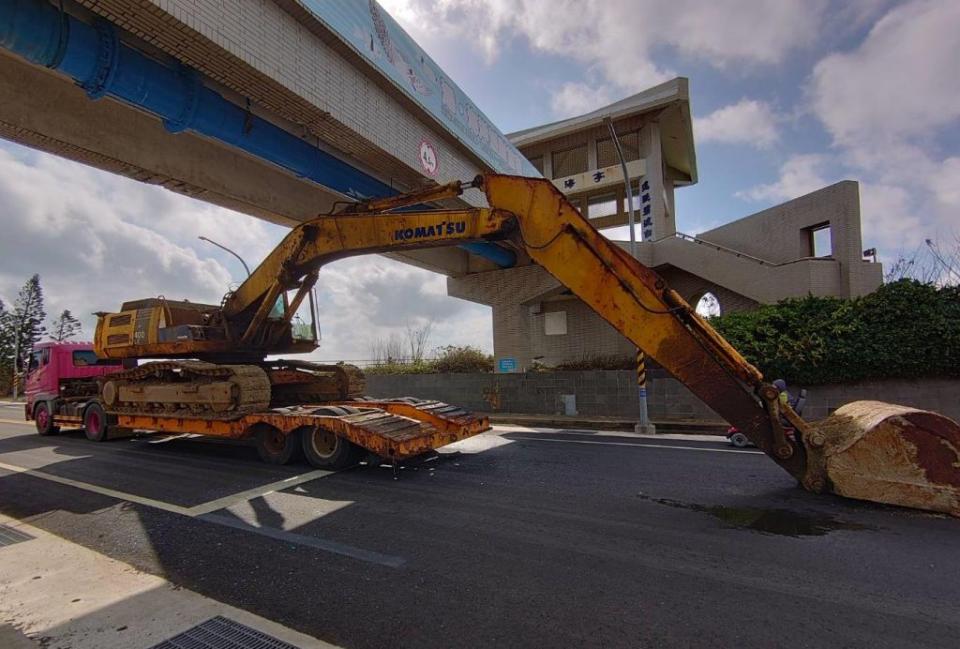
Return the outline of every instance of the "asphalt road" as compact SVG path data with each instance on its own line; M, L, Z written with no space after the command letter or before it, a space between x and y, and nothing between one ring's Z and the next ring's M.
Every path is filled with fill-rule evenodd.
M343 647L948 647L960 644L960 520L808 494L763 455L716 442L648 439L604 433L498 431L465 442L462 451L404 471L397 482L388 468L360 467L328 475L305 466L271 467L258 462L254 449L194 440L135 439L92 444L76 433L41 439L29 427L0 421L0 511L171 581ZM0 420L19 419L18 409L0 407Z

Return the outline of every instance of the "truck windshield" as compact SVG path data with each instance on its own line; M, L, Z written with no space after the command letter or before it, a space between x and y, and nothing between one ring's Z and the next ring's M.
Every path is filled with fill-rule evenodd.
M72 352L73 367L100 366L118 366L122 364L122 360L114 359L102 359L98 358L93 350L80 350Z

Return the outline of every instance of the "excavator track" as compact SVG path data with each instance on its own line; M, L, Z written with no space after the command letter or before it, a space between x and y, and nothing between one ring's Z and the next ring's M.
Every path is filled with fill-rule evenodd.
M267 409L270 404L271 389L270 380L265 370L255 365L221 365L200 361L153 361L125 372L112 374L101 390L108 412L119 414L160 414L171 417L187 417L211 420L226 420L239 418L246 414Z
M283 359L263 365L270 378L272 391L270 404L272 408L293 406L305 404L318 404L357 398L364 394L366 386L365 376L360 368L347 364L325 365L304 361Z

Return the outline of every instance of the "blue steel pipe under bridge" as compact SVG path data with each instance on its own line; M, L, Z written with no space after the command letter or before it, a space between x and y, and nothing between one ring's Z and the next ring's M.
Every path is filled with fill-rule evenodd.
M142 1L83 3L112 19L138 29L137 35L80 5L55 5L43 0L0 0L0 96L8 97L0 108L0 135L33 146L282 223L292 224L326 210L334 201L390 195L424 184L425 176L397 162L395 154L367 145L367 159L341 152L305 127L263 109L247 97L166 53L154 45L174 42L174 35L146 31L150 26L171 24L158 6ZM425 124L420 156L426 146L445 166L480 172L494 166L471 152L460 135L443 131L428 111L382 80L367 90L395 95L397 126ZM453 250L410 262L449 274L515 265L515 252L491 243L465 245L466 253ZM378 74L341 44L327 71L342 74L344 61L373 79ZM341 123L339 139L362 151L364 138L375 139L376 133L357 132L344 136ZM371 2L376 33L399 28ZM250 72L242 60L235 60L237 74L246 73L258 86L270 86L269 80ZM211 64L232 59L210 44ZM390 177L375 169L379 156L391 162ZM273 14L278 25L290 27L290 12ZM203 44L198 32L181 27L176 39L186 34ZM126 15L115 15L113 4L127 7ZM302 9L309 3L278 1ZM392 40L387 55L400 56ZM318 18L311 14L298 16L300 21ZM355 11L348 0L341 7Z

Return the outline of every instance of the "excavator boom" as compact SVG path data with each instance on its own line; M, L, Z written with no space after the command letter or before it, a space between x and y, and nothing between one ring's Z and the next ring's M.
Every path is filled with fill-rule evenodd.
M873 402L854 402L820 424L808 424L788 407L780 405L776 389L655 273L599 233L549 181L487 173L468 184L453 183L414 194L359 203L338 214L323 216L295 227L210 319L223 326L223 347L270 354L284 329L269 315L285 292L297 291L282 316L287 325L292 312L316 281L319 268L329 261L366 253L396 252L493 240L512 247L539 265L748 438L807 489L816 492L829 491L856 498L960 514L960 426L941 415ZM457 196L467 187L481 188L489 207L454 210L431 210L422 203ZM793 439L785 435L782 416L797 430ZM189 354L190 344L179 351ZM197 350L207 341L197 341Z

